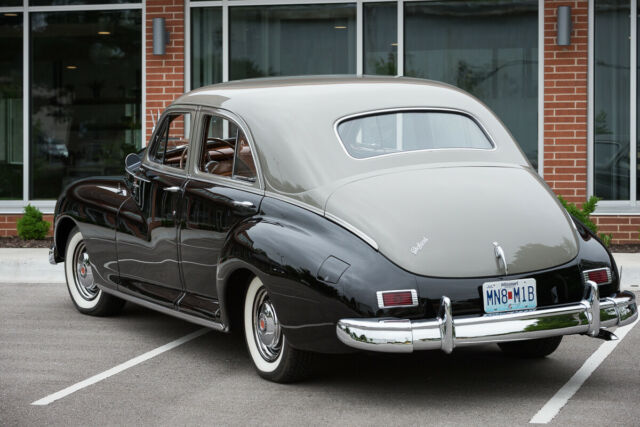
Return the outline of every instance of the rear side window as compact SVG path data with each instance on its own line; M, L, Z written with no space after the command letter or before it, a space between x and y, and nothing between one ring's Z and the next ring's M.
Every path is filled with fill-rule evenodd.
M492 149L493 145L477 123L466 115L452 112L432 111L408 111L383 113L349 119L339 123L337 130L341 141L348 153L355 158L361 159L394 153L438 149Z
M204 119L203 147L200 159L199 169L209 174L231 178L254 183L258 177L252 152L246 137L240 128L228 119L214 115L207 115Z

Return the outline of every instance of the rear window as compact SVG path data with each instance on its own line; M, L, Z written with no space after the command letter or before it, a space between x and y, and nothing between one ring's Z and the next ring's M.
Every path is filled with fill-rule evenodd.
M360 159L395 153L423 150L442 149L492 149L493 145L475 121L466 115L458 113L437 111L407 111L383 113L349 119L339 123L337 130L342 143L347 151L352 157Z

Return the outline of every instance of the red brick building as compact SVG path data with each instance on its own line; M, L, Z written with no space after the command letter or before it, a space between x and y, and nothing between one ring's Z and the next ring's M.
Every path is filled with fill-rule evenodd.
M228 0L220 1L158 0L124 4L106 1L104 5L60 5L41 0L38 6L27 6L20 0L0 0L0 39L7 48L0 62L0 171L0 236L14 235L16 221L27 202L51 214L55 199L65 184L84 176L120 173L123 155L144 145L152 130L154 115L186 90L221 81L275 75L324 74L392 74L446 81L467 90L488 104L511 130L531 162L555 192L578 205L594 194L602 199L594 216L601 232L611 234L617 243L638 243L640 228L638 169L638 0L547 1L535 0L491 1L327 1ZM558 11L560 6L570 6L570 44L558 44ZM169 37L163 52L154 50L154 18L163 18Z

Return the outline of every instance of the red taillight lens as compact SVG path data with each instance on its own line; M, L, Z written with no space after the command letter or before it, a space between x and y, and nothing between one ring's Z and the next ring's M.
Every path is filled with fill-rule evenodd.
M611 272L609 268L599 268L601 269L596 269L584 271L583 273L585 280L593 281L597 284L607 284L611 283L612 279Z
M401 290L399 291L382 291L377 293L379 307L383 308L405 306L417 306L417 292L414 290Z

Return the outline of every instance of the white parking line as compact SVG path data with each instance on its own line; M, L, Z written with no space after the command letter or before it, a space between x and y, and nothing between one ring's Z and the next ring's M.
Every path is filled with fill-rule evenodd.
M539 424L547 424L552 420L573 396L590 376L624 338L627 334L638 322L637 320L626 326L618 328L615 333L619 340L605 342L589 357L581 367L561 389L538 411L530 421L530 423Z
M205 334L212 329L203 328L196 331L143 354L114 367L68 387L34 402L30 405L47 405L57 400L67 396L77 391L96 383L125 370L190 341Z

